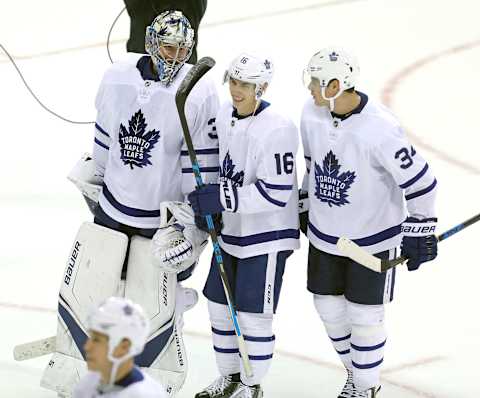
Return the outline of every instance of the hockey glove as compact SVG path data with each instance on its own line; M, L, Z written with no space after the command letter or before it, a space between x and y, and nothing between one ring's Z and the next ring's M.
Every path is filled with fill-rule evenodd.
M188 195L188 199L190 202L193 210L196 215L204 216L209 214L211 215L221 213L224 209L220 200L220 184L207 184L200 187L198 187Z
M436 258L437 254L437 239L434 234L436 227L437 218L430 218L422 220L412 217L408 217L406 221L402 225L402 230L403 236L401 248L401 252L402 256L408 257L407 266L409 271L417 270L422 263L430 261Z
M308 192L300 190L299 188L299 205L298 203L299 218L300 230L306 235L307 235L309 214L309 205Z

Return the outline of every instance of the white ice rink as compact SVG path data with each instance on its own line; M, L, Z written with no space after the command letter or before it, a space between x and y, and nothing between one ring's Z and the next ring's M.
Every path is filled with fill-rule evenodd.
M346 0L342 1L288 0L211 0L200 33L199 53L215 57L218 66L212 71L219 82L227 62L241 50L267 51L276 62L276 74L266 99L277 104L297 122L304 99L310 94L301 85L301 72L311 55L321 47L337 43L355 50L361 62L362 76L359 89L387 103L401 119L417 149L427 158L439 181L438 210L440 232L480 212L480 133L477 122L480 87L480 1L474 0L439 1L429 0ZM55 309L61 276L71 243L81 222L92 219L78 192L64 177L83 152L92 150L92 126L67 124L44 111L28 93L7 57L0 53L0 398L56 397L55 393L39 388L39 379L49 357L18 363L11 358L13 345L52 335L56 328ZM438 259L422 266L418 272L410 273L402 266L398 271L395 301L387 307L388 342L384 361L382 398L479 398L480 323L477 294L480 284L480 262L475 252L480 229L478 224L441 243ZM122 1L0 0L0 42L14 55L28 82L44 103L62 115L82 122L95 119L93 99L102 74L109 63L105 46L108 29L123 5ZM265 397L335 398L346 377L316 314L310 294L306 290L306 240L288 262L275 328L278 349L265 384ZM190 354L190 373L180 397L190 397L216 376L206 305L204 298L186 317L186 344ZM113 32L112 54L115 60L123 56L129 21L123 14ZM207 274L209 254L204 254L203 260L187 285L201 290Z

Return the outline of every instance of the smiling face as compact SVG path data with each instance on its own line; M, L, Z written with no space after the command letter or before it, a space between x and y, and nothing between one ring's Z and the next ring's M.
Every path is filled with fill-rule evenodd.
M232 100L233 106L236 108L239 115L248 115L253 113L257 104L257 100L255 96L255 84L251 83L244 82L233 78L229 78L229 88Z

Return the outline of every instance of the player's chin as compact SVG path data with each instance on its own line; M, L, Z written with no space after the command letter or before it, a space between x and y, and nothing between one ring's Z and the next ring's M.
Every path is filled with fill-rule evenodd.
M88 370L92 371L96 371L99 370L97 365L95 361L91 358L87 358L86 361Z

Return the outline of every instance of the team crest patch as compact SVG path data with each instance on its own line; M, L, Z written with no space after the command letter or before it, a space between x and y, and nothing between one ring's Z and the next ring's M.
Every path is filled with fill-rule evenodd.
M220 173L220 178L226 178L232 181L232 186L243 186L244 178L244 171L235 172L235 166L234 164L228 151L223 161Z
M128 129L122 124L120 124L119 137L119 141L121 148L121 159L125 165L129 165L132 170L135 166L142 168L145 166L153 164L149 160L151 156L150 152L158 141L160 137L160 132L155 130L151 130L146 133L147 125L143 114L140 110L134 114L128 123Z
M323 168L315 162L315 195L321 202L325 202L331 207L333 206L331 205L340 206L351 203L347 199L348 195L347 192L356 178L355 172L347 171L339 174L341 166L333 152L329 151L323 161Z

